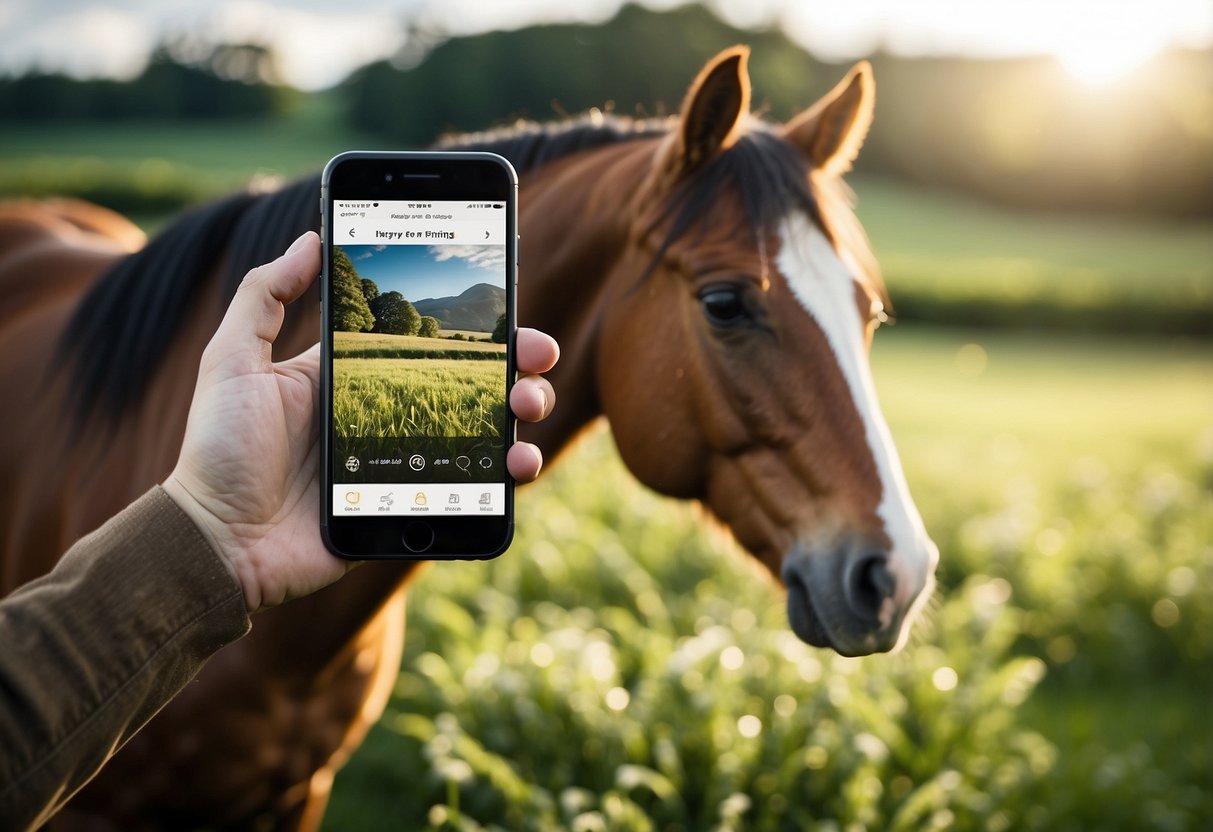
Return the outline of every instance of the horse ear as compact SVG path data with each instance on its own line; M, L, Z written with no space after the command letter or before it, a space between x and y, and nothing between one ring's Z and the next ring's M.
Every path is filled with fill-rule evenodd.
M750 106L750 84L747 67L749 48L740 45L722 51L706 64L690 87L682 106L677 143L665 167L676 176L686 173L711 158L718 152L731 146L737 139Z
M872 122L875 94L875 88L871 65L866 61L861 61L854 66L843 80L813 106L790 121L783 129L784 138L801 149L809 159L813 167L830 174L842 174L849 170L863 143Z

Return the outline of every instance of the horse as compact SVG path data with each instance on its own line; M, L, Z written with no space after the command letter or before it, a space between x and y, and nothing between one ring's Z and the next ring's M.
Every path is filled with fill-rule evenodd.
M932 588L938 554L914 505L876 398L866 356L889 301L842 181L868 133L875 96L871 69L861 62L826 96L783 125L751 115L747 48L735 46L708 62L692 83L677 117L633 121L596 113L553 125L526 124L445 140L444 148L498 151L521 171L519 321L555 335L564 358L549 376L560 398L554 416L519 432L553 459L587 426L605 416L625 465L641 482L663 494L701 502L787 589L787 614L793 632L808 643L854 656L896 648ZM318 177L311 176L272 192L242 192L186 213L144 246L140 230L108 210L70 201L0 205L0 384L5 431L0 436L0 587L4 592L49 570L67 547L168 474L176 460L201 353L244 271L275 256L299 233L318 226ZM405 590L419 563L370 563L322 592L259 615L249 636L219 652L186 689L125 746L51 823L60 829L204 826L314 830L322 816L334 775L381 713L401 660ZM287 312L275 359L293 355L319 338L317 288Z

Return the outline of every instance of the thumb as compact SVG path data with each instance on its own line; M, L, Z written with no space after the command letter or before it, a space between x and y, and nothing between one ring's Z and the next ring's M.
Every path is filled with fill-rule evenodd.
M309 230L298 238L284 254L270 263L250 270L238 288L219 327L207 348L203 363L235 375L269 370L271 361L271 348L280 331L285 312L284 305L298 298L314 281L320 269L319 237Z

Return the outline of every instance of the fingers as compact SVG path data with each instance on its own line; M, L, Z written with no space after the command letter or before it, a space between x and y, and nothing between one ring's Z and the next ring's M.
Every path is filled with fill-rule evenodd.
M511 446L507 454L507 468L516 481L520 483L527 483L536 479L542 467L542 454L536 445L524 442L518 442Z
M231 361L230 372L238 373L268 368L270 358L270 349L280 330L284 315L284 305L299 297L313 282L320 270L319 237L311 230L296 240L282 256L268 264L252 269L245 277L237 291L219 328L207 349L207 361L222 366Z
M518 379L511 390L510 399L510 408L519 419L528 422L537 422L547 417L551 412L555 404L555 393L553 387L545 378L535 375L529 375Z
M531 328L518 328L516 340L516 358L518 370L523 373L541 373L549 371L559 360L559 346L555 340L545 333Z

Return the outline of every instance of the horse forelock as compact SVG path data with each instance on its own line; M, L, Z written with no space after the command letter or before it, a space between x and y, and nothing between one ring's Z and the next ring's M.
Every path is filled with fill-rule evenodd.
M270 193L246 190L186 211L137 252L122 258L97 278L79 302L58 343L59 364L70 372L71 407L78 424L94 418L113 421L141 399L168 348L186 321L207 282L219 278L221 304L211 311L216 324L244 274L253 267L273 259L302 231L319 226L317 177L312 176Z

